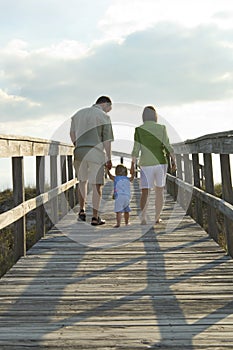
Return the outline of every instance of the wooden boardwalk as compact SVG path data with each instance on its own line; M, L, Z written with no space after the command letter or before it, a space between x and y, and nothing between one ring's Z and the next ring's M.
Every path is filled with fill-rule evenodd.
M184 350L199 349L233 349L233 260L227 256L219 246L189 217L167 196L163 213L164 223L155 227L150 224L145 226L140 226L137 209L139 193L137 181L135 179L132 205L131 226L112 229L115 222L111 197L112 183L107 183L105 187L102 206L106 214L101 216L109 220L105 226L94 228L87 223L77 223L75 212L71 212L43 239L38 242L0 281L0 350L50 349L108 350L119 349L131 350L144 349L180 349Z

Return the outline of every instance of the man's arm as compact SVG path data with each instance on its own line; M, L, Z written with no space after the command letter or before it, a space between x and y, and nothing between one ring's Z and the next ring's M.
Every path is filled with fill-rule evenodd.
M106 167L110 170L112 168L111 153L111 141L104 141L103 144L106 154L107 161L106 162Z
M173 152L172 151L169 155L171 160L171 171L174 172L177 170L176 163L176 161L175 156Z

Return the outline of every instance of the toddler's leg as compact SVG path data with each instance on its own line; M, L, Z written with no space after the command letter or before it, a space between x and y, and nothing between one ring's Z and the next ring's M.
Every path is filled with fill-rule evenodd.
M125 224L128 225L129 223L129 212L124 212L124 216Z
M117 224L114 226L115 228L120 227L121 222L121 218L122 214L121 212L117 212L116 214L116 218Z

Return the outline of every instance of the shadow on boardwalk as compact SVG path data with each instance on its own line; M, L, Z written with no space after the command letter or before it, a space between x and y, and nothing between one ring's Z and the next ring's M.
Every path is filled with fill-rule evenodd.
M126 349L181 349L185 350L204 349L233 349L233 340L232 261L189 217L185 217L172 232L167 230L163 226L149 227L136 239L121 245L104 248L92 248L73 240L63 232L53 228L47 237L39 242L0 281L0 349L80 349ZM174 209L170 204L165 207L164 217L168 218ZM86 228L85 235L94 233L88 232L87 227L76 223L76 230L80 233L80 227ZM125 228L120 231L122 235L128 234ZM142 230L138 224L132 227ZM97 229L96 234L104 238ZM110 227L102 228L108 232ZM67 219L63 225L69 225Z

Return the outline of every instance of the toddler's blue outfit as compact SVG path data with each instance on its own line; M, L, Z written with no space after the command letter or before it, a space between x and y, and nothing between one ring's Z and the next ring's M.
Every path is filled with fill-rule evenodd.
M126 176L115 176L114 179L114 192L115 206L114 211L117 212L130 212L131 210L129 206L130 202L131 191L130 190L130 179Z

